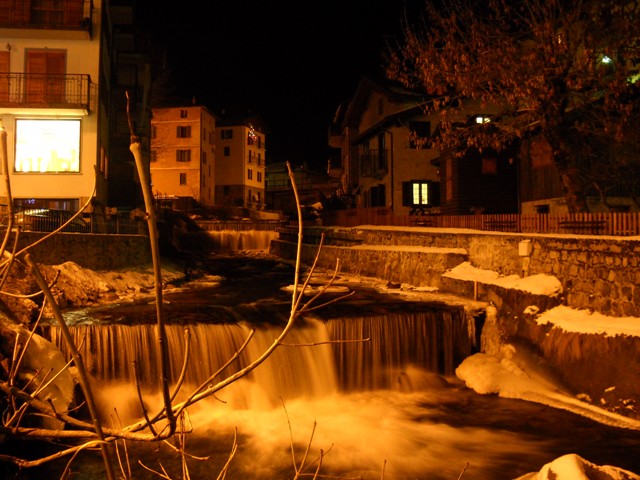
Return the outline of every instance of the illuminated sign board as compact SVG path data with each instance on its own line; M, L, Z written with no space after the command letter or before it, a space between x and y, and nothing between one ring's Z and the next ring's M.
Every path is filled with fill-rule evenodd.
M16 172L53 173L75 173L80 172L80 120L26 119L16 119L16 144L14 168Z

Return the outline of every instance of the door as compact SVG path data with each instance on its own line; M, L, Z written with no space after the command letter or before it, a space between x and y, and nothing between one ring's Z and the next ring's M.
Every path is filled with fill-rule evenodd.
M66 51L44 50L28 50L27 53L26 71L27 75L26 86L26 103L49 104L64 103L65 94L65 89Z

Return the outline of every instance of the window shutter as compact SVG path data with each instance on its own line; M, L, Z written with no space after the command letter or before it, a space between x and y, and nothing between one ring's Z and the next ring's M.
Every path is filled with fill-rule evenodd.
M412 187L413 183L411 182L403 182L402 185L402 205L405 206L411 206L413 205L412 194Z

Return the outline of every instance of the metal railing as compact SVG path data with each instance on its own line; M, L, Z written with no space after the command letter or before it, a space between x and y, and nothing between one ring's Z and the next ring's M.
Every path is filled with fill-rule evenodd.
M388 207L337 210L322 221L327 225L350 227L361 225L378 225L424 227L471 229L475 230L523 233L579 234L594 235L633 236L640 235L640 212L575 213L557 214L522 214L426 215L397 215Z
M0 73L0 107L76 108L91 110L92 92L92 83L89 74L39 74L17 73Z
M91 22L93 6L93 0L40 0L36 2L21 1L17 2L10 2L0 0L0 28L34 28L86 30L91 29Z
M145 221L130 218L128 214L124 215L116 214L108 215L92 213L79 216L63 229L62 232L132 235L148 235L147 225ZM69 220L76 213L72 211L45 209L31 209L14 212L14 228L20 228L25 231L44 232L52 232ZM9 220L6 205L0 208L0 229L6 229Z
M363 154L360 156L360 160L362 167L362 175L368 177L386 174L388 171L388 151L386 150L370 150L367 154Z

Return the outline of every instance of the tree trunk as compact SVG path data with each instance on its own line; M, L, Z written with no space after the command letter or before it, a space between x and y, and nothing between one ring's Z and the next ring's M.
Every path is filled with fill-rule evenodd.
M565 197L569 213L589 212L587 201L577 178L578 172L576 168L569 167L564 169L559 169L563 192Z
M572 159L575 154L571 145L567 138L570 138L566 132L569 130L564 128L557 123L543 135L551 147L553 161L557 169L561 179L563 195L564 195L569 213L573 213L588 212L589 210L579 177L579 170Z

